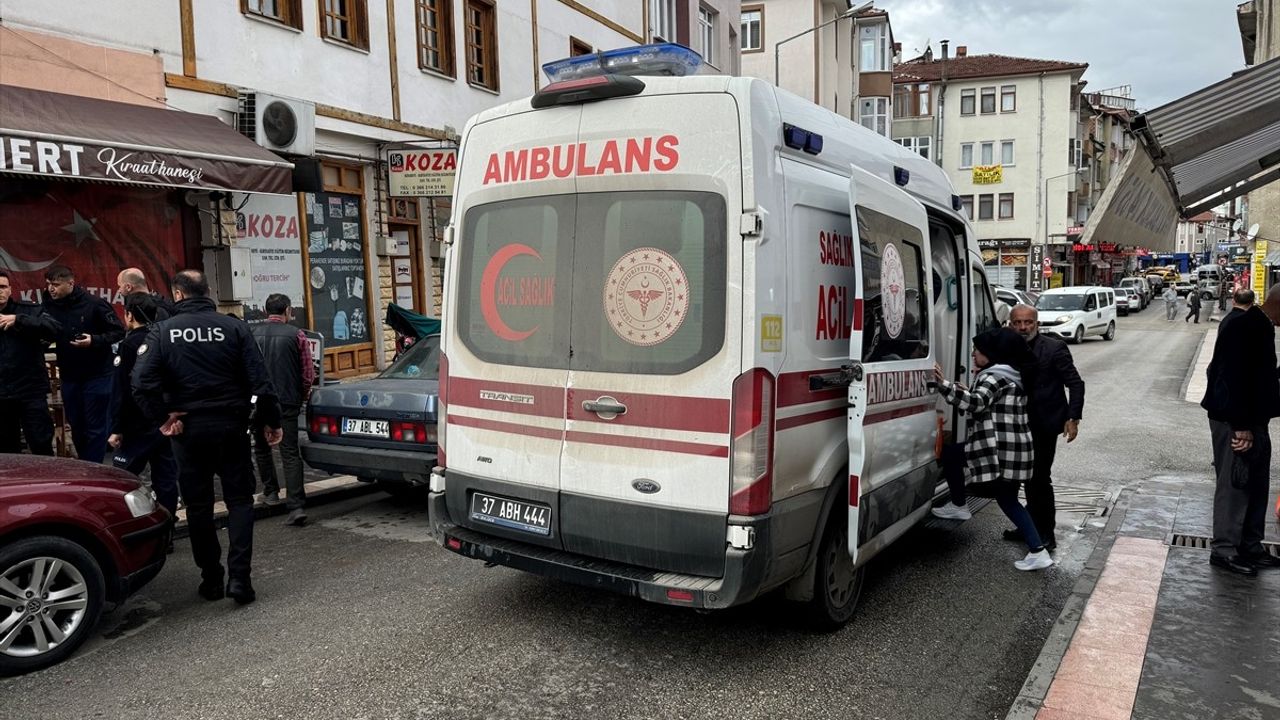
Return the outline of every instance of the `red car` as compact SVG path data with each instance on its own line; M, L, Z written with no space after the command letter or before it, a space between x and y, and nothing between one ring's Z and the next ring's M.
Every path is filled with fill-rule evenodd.
M170 530L170 515L136 477L121 470L71 459L0 454L0 674L13 675L45 667L67 658L92 632L106 601L119 602L155 577L165 562Z

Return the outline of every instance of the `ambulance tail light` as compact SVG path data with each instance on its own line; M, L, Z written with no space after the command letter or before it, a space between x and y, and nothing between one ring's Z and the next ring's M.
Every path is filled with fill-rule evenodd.
M438 402L438 416L440 420L437 433L437 465L442 468L447 467L445 445L447 422L447 395L449 375L449 365L447 355L441 352L439 361L437 398Z
M560 105L569 105L610 98L640 94L646 88L642 81L634 77L609 75L602 75L553 83L540 90L531 100L531 104L534 108L539 109Z
M730 513L736 515L759 515L768 511L772 501L775 399L775 378L765 369L755 368L740 375L733 383L732 410L731 482Z

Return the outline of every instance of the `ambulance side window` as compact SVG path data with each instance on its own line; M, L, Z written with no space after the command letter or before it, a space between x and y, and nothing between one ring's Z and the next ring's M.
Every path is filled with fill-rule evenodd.
M863 362L877 362L927 357L929 350L928 279L925 274L922 233L916 227L869 208L858 207L856 211L862 258L863 300Z
M974 323L975 333L980 333L986 330L1001 327L995 312L991 292L981 266L974 265L972 271L972 277L974 317Z

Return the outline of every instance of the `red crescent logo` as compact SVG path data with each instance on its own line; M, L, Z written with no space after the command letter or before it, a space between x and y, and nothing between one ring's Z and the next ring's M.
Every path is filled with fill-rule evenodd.
M488 326L499 338L511 342L519 342L525 340L537 331L540 326L524 332L514 330L505 324L500 315L496 303L496 284L501 271L509 261L518 256L529 255L541 261L540 255L535 250L524 244L514 243L502 248L492 256L485 268L481 278L480 301L482 314Z

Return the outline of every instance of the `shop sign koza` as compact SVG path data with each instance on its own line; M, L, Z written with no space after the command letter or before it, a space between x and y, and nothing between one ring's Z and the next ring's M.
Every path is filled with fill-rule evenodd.
M457 150L452 148L418 149L418 148L388 151L389 192L392 197L408 197L452 196L457 168Z

